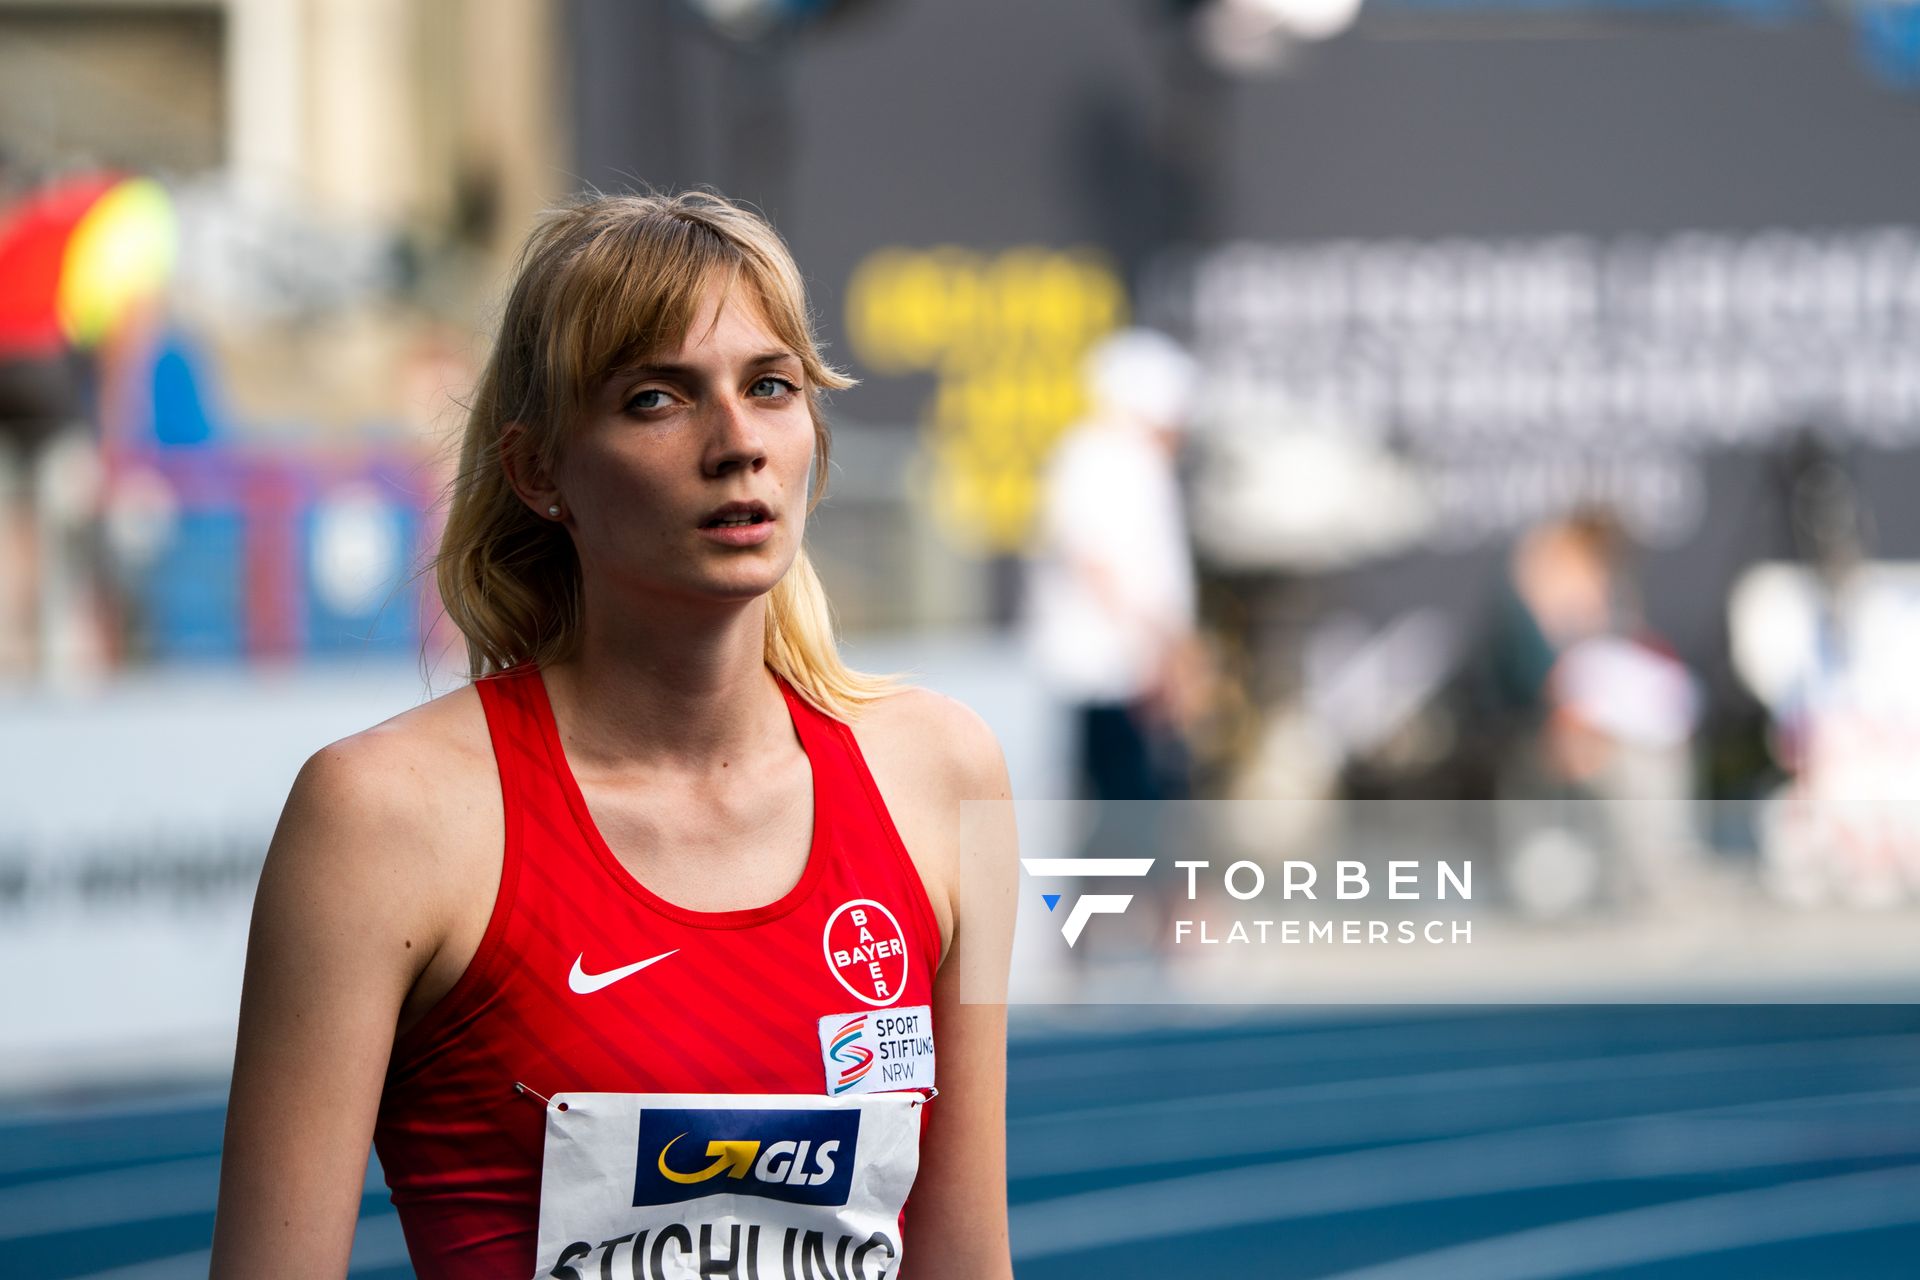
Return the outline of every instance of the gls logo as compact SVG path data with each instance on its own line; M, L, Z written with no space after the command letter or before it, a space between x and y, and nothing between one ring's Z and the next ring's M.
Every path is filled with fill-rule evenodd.
M1147 875L1155 860L1150 858L1022 858L1021 862L1031 876L1052 878L1141 877ZM1120 914L1132 901L1132 894L1086 894L1074 901L1062 925L1062 932L1070 948L1076 943L1090 917L1095 914ZM1061 894L1042 894L1050 913L1057 907Z
M858 1111L646 1108L640 1118L634 1206L677 1203L720 1194L746 1195L807 1205L844 1205L849 1198L860 1117Z

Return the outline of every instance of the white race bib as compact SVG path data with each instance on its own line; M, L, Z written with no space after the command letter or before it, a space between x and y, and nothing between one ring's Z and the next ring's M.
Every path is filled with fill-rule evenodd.
M547 1103L535 1280L671 1280L731 1277L735 1280L878 1280L897 1274L903 1251L898 1219L918 1169L921 1092L897 1091L833 1097L807 1094L555 1094Z

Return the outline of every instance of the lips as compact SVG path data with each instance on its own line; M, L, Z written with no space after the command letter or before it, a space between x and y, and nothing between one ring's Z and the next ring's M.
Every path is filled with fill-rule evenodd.
M765 504L756 502L730 502L709 513L702 521L700 527L711 528L727 525L744 525L773 520L773 516Z

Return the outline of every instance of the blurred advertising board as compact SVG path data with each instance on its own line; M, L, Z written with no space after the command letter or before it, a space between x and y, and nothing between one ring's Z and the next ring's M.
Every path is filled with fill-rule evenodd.
M118 1078L213 1077L230 1067L249 914L261 863L282 803L303 760L325 744L406 709L424 698L426 686L415 663L375 659L286 669L176 668L125 678L95 695L12 692L0 705L0 797L0 993L0 1090L77 1088Z

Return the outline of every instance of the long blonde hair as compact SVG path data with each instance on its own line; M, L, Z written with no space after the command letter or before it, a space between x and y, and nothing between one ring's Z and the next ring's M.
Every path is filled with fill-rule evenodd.
M816 442L808 515L825 495L830 435L819 401L826 390L849 387L854 380L825 364L813 339L801 276L783 241L764 219L712 192L582 197L544 214L519 256L497 338L473 395L434 574L446 613L465 637L473 678L525 664L565 660L577 650L581 618L581 567L566 529L531 512L511 487L500 453L509 426L516 459L550 471L601 380L615 369L683 342L708 283L752 288L771 331L802 361ZM828 600L803 546L767 600L764 660L814 706L845 721L899 686L895 678L854 672L839 657Z

